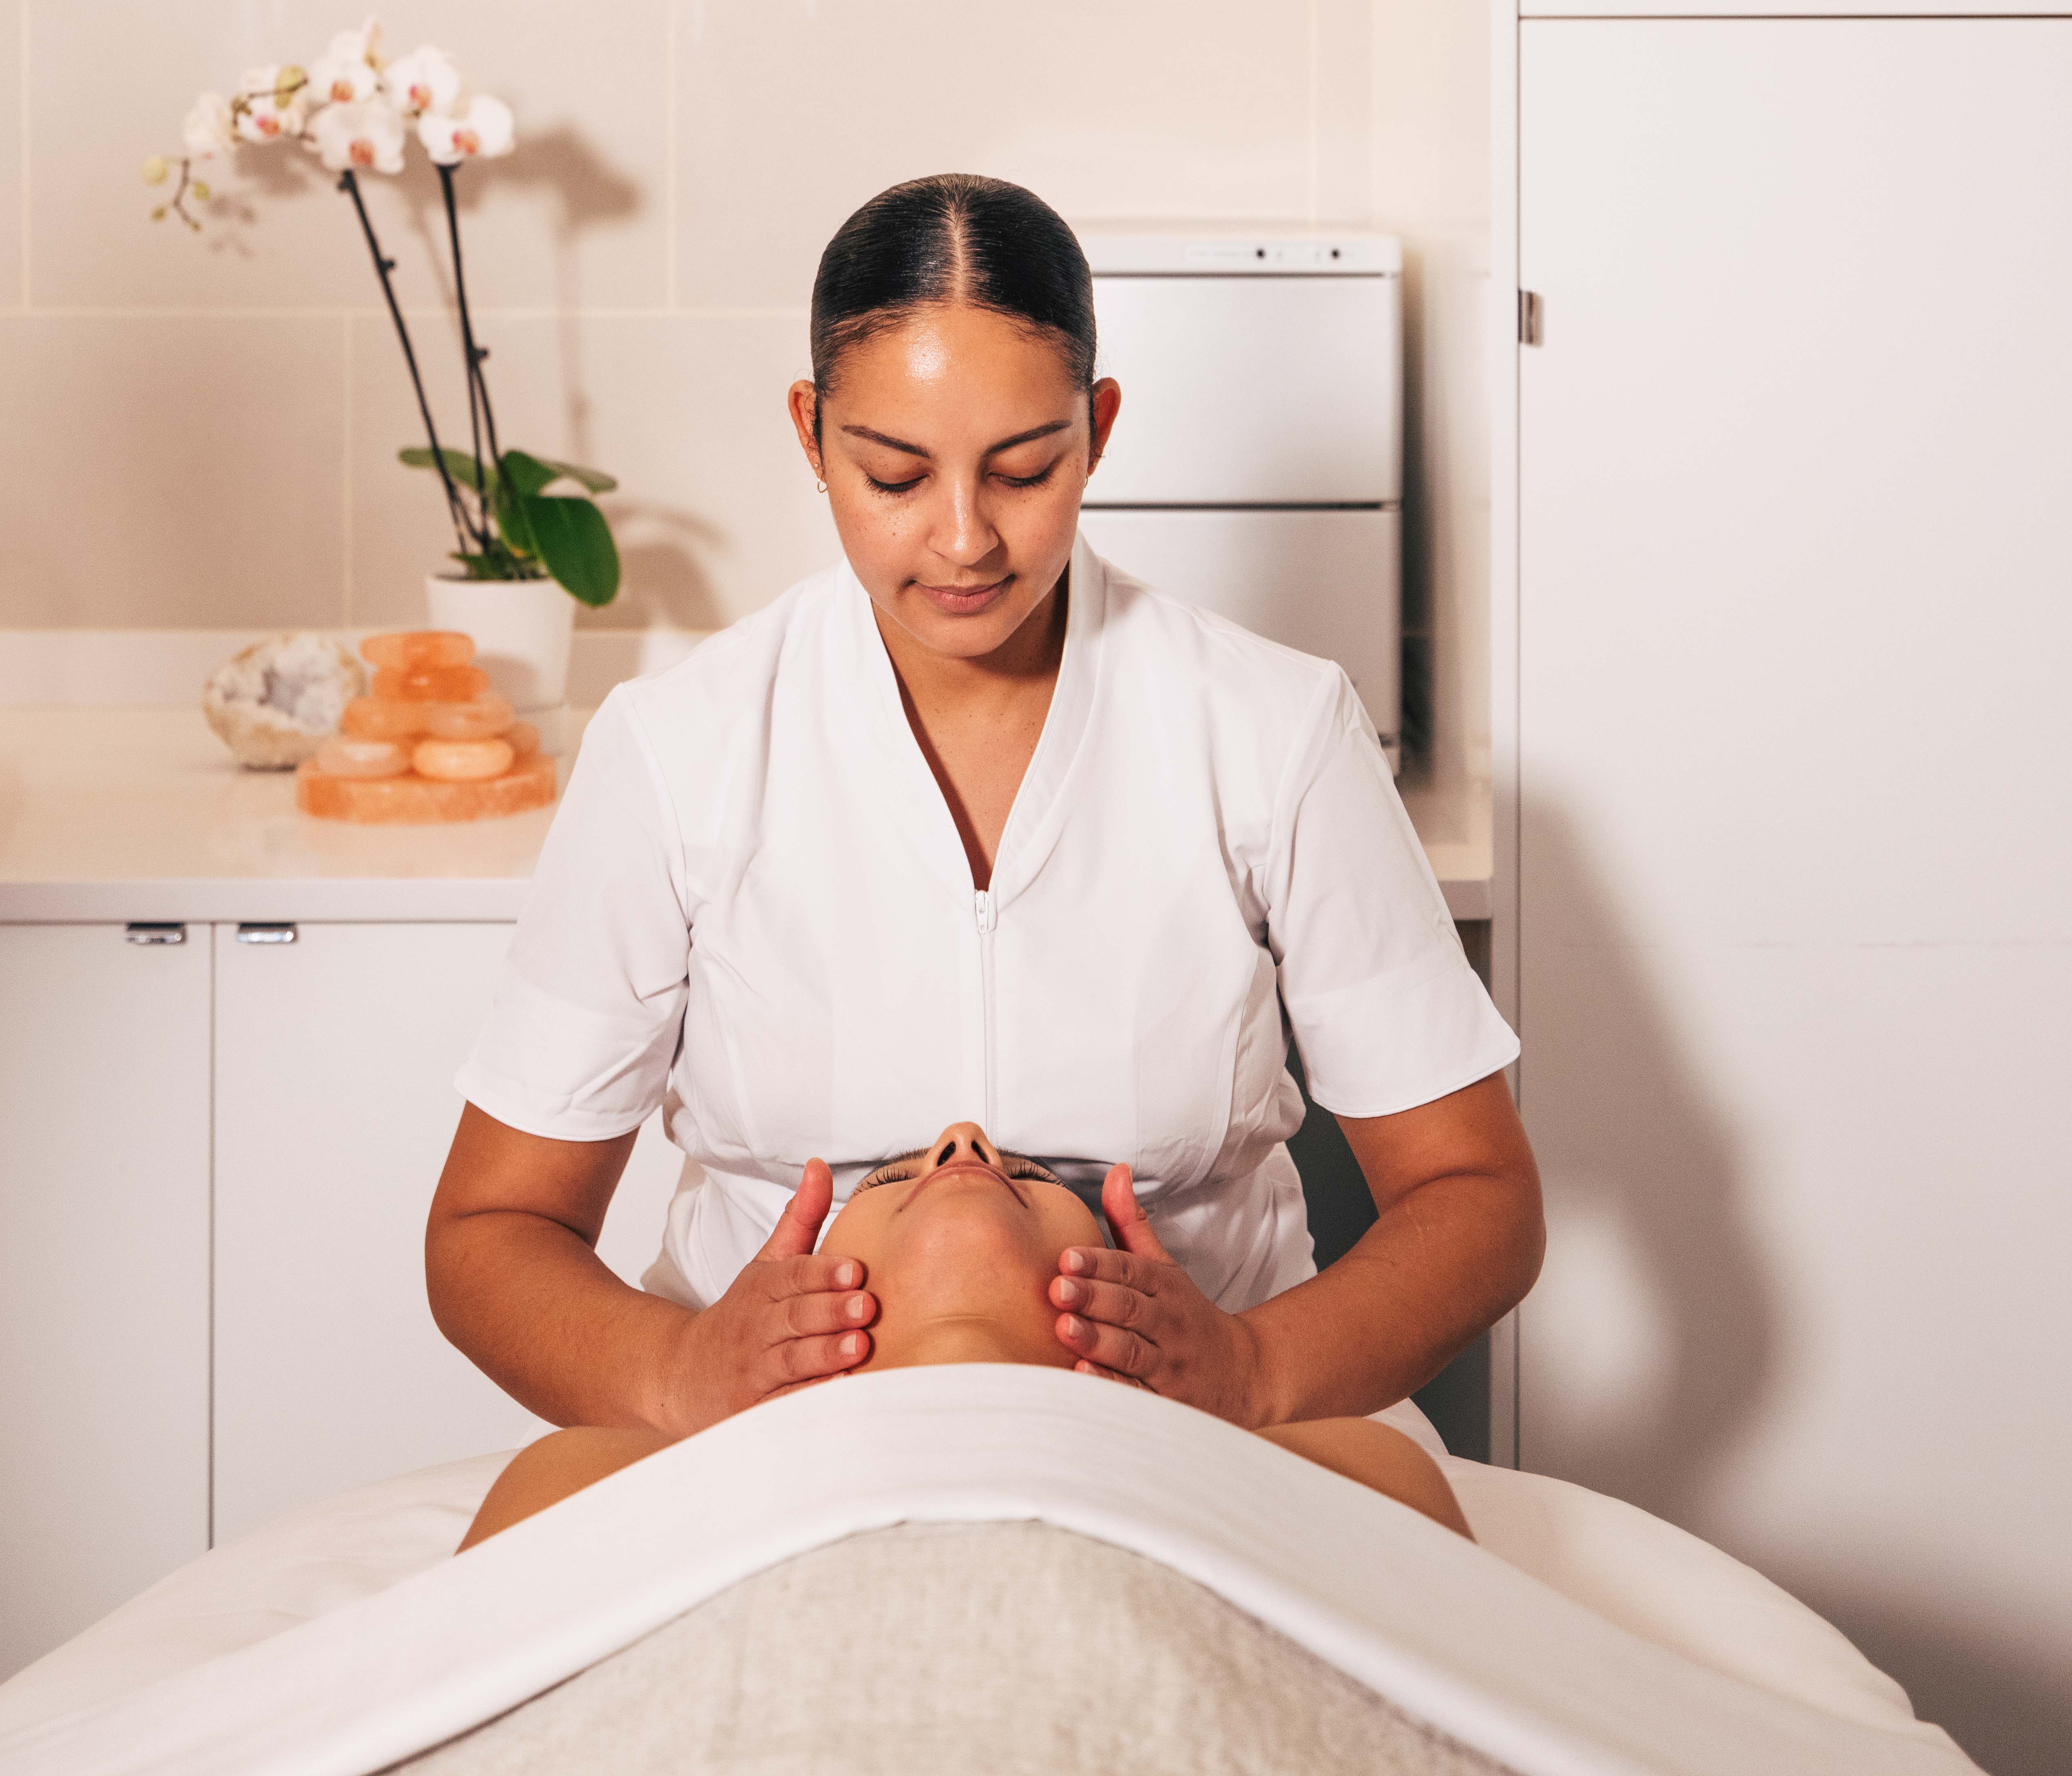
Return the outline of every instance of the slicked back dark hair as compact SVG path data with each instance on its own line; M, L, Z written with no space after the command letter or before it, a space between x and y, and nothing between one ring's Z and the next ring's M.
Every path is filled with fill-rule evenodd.
M812 293L810 329L817 438L819 405L835 386L842 356L857 344L904 323L918 308L965 303L1006 316L1056 346L1075 385L1092 389L1096 340L1091 272L1076 238L1061 217L1034 194L1007 181L950 173L911 181L881 191L851 216L830 240L820 261Z

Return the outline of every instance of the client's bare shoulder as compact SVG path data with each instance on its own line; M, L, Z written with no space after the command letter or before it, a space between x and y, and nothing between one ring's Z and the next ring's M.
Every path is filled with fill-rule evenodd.
M677 1440L659 1432L640 1429L571 1428L550 1433L520 1451L499 1475L455 1552L462 1551Z
M1410 1437L1391 1427L1363 1418L1346 1416L1264 1428L1258 1434L1345 1478L1358 1482L1412 1507L1471 1540L1473 1536L1449 1485L1433 1458Z

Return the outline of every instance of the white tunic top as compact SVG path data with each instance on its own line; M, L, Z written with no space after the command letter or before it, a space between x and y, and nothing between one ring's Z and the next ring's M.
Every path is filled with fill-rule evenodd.
M811 578L665 672L615 689L589 726L484 1030L457 1082L464 1096L507 1125L561 1140L603 1140L637 1128L657 1107L689 1160L647 1287L694 1305L713 1301L767 1238L809 1157L831 1164L838 1202L869 1168L966 1118L1092 1196L1108 1166L1125 1159L1159 1238L1215 1301L1236 1311L1314 1273L1300 1183L1284 1144L1303 1113L1285 1060L1292 1032L1317 1103L1349 1116L1383 1115L1433 1100L1507 1065L1518 1047L1470 967L1363 707L1342 672L1149 590L1099 560L1082 538L1071 557L1064 653L1046 722L1001 837L989 889L977 892L952 816L909 726L867 595L846 563Z

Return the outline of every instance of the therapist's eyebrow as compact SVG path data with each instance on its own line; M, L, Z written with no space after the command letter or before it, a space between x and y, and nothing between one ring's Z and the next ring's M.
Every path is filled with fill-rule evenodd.
M907 454L932 461L932 453L923 446L894 438L865 426L845 424L840 429L846 434L864 438ZM987 457L1018 445L1070 429L1074 421L1061 419L1018 434L990 445L984 453Z

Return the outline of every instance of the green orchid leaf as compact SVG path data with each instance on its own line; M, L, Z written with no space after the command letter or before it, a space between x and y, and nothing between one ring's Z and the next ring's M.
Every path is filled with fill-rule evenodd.
M522 450L511 450L503 453L500 463L501 477L522 498L537 495L561 473L558 466L545 462Z
M619 484L614 476L593 468L555 460L540 459L545 466L553 470L557 476L574 479L594 495L615 491Z
M475 461L471 454L446 446L442 450L449 474L455 482L478 492L481 491L477 480ZM398 453L399 460L406 466L430 469L436 466L434 454L429 447L417 446L402 449ZM497 478L494 468L485 463L483 471L493 487Z
M525 509L526 496L514 487L508 452L504 458L505 472L498 477L492 491L492 509L501 540L507 548L521 557L537 553Z
M610 603L619 588L621 564L605 515L586 497L535 495L520 497L523 514L540 558L554 579L580 602L594 608Z

